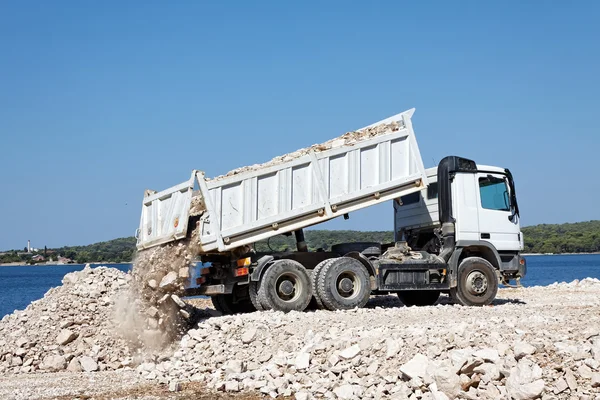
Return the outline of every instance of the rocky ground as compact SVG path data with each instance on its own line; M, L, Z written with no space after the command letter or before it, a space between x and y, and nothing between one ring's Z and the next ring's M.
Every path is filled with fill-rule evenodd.
M452 306L444 296L436 307L403 307L394 296L373 298L365 309L340 312L321 311L298 313L261 312L243 315L205 318L170 348L162 351L145 351L132 345L114 330L120 295L129 288L131 277L114 269L98 268L69 274L61 287L50 290L43 299L33 303L25 310L4 317L0 323L0 399L98 398L145 398L152 399L231 398L252 399L264 397L355 399L361 398L422 399L509 399L600 399L600 281L592 280L525 289L501 289L493 306L481 308ZM205 307L207 302L196 302L196 306ZM206 309L205 316L216 312Z

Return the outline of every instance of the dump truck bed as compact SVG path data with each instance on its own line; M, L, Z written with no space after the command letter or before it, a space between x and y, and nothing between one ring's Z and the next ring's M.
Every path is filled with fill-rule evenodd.
M268 163L238 169L216 179L207 179L201 171L193 171L188 181L160 192L146 191L138 233L137 248L142 249L187 237L190 218L199 224L198 234L191 239L197 241L202 253L223 252L280 234L308 227L348 213L420 190L427 185L427 178L411 123L414 108L330 141L278 157Z

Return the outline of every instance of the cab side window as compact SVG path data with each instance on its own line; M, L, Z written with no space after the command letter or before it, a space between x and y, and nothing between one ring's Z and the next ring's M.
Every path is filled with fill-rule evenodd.
M481 202L481 206L486 209L505 211L510 211L510 205L508 189L504 179L489 176L484 178L479 178L479 185Z

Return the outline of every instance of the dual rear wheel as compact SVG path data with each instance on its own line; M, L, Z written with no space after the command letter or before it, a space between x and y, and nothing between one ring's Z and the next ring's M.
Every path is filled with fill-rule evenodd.
M292 260L277 260L265 271L259 282L252 282L249 286L250 299L257 310L273 310L286 312L293 311L302 311L307 308L312 299L318 308L333 310L342 310L363 307L369 299L371 290L369 272L361 262L351 257L341 257L326 260L320 263L310 273L299 263Z

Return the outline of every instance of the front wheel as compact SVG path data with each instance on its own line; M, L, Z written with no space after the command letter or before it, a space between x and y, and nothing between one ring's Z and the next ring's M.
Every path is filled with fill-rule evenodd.
M440 295L440 291L436 290L413 290L409 291L405 291L399 292L397 294L399 298L404 305L408 307L413 306L429 306L434 305L437 301Z
M495 269L487 260L479 257L468 257L463 260L459 266L458 271L458 278L457 286L450 289L450 297L455 303L466 306L482 306L491 304L497 294L498 288L498 280Z

